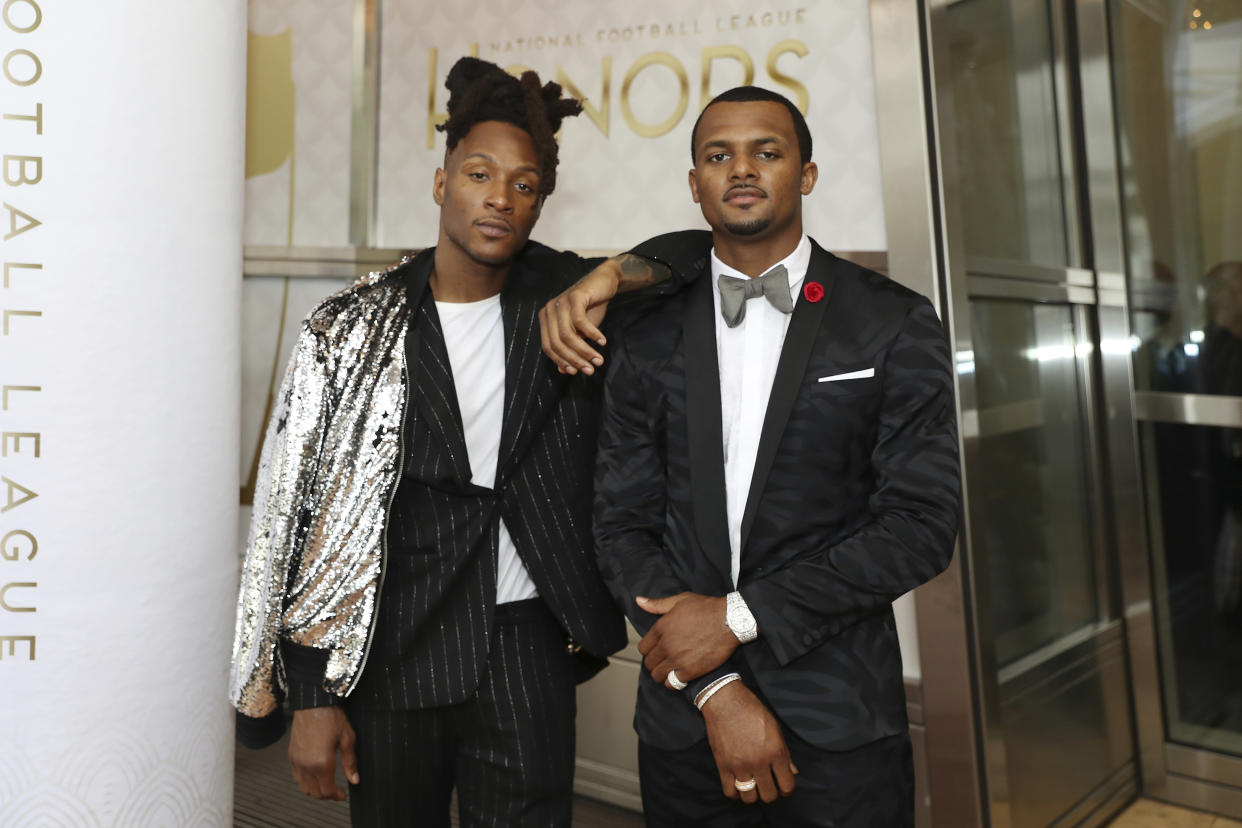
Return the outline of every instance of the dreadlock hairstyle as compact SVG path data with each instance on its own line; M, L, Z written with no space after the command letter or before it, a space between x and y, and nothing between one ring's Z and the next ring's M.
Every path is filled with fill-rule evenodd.
M514 125L531 135L539 159L540 175L540 196L545 197L554 191L558 161L558 146L555 136L564 118L578 115L582 110L581 102L571 97L562 98L562 87L551 80L541 86L539 76L529 69L516 78L495 64L471 57L462 57L450 69L445 85L450 92L447 121L436 128L446 133L448 150L452 151L477 123L488 121L500 121Z

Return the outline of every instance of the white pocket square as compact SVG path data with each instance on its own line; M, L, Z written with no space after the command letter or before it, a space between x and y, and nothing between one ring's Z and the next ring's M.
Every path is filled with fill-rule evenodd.
M873 377L875 373L874 368L869 368L864 370L856 371L822 377L817 380L821 383Z

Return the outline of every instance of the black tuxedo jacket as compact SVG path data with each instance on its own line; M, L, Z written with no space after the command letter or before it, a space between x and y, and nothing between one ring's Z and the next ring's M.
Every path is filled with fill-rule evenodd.
M798 297L783 347L766 412L742 527L740 590L759 623L760 637L737 649L730 662L677 694L641 674L635 725L642 741L670 751L687 747L706 735L692 696L713 677L737 669L760 691L784 725L818 747L842 751L906 729L901 662L891 601L942 571L950 560L958 522L960 479L951 361L939 321L928 300L883 276L834 257L815 244L805 282L823 286L822 300ZM656 618L637 609L634 596L663 597L687 590L716 597L732 591L726 517L722 429L708 233L688 232L655 240L684 252L669 263L694 282L677 296L615 321L596 476L595 543L602 572L616 598L640 632L648 630ZM821 382L820 378L870 370L874 376Z

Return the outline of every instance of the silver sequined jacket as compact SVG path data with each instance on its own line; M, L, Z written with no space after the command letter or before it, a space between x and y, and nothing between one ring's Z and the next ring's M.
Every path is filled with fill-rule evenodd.
M230 699L241 714L260 719L278 710L285 678L278 652L278 638L327 651L326 688L346 696L360 674L376 606L387 511L396 486L404 411L406 404L404 338L411 311L403 281L395 268L372 274L322 302L302 324L268 427L259 469L247 553L243 569L230 678Z

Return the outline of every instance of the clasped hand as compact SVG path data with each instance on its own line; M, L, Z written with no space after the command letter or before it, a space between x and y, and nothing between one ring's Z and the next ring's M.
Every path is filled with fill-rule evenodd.
M709 672L724 663L738 646L738 640L725 623L726 611L724 597L711 597L686 591L673 596L654 599L639 596L635 603L646 612L662 616L639 642L638 648L644 657L644 663L656 682L664 683L670 670L675 669L679 680L688 682Z

